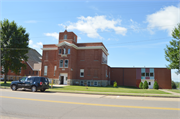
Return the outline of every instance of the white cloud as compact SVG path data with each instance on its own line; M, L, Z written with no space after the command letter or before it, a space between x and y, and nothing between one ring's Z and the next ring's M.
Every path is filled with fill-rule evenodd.
M120 19L114 20L113 19L111 20L106 19L106 16L97 16L93 17L87 16L89 17L80 16L82 17L78 17L78 21L75 23L70 22L70 25L68 26L67 27L68 30L72 30L76 29L86 34L87 34L88 37L94 38L98 38L103 39L98 33L97 31L99 30L104 31L106 31L110 29L113 29L117 35L118 34L125 35L127 31L127 29L123 27L121 27L119 26L121 22L121 20ZM59 26L63 26L64 28L64 25L63 24L59 24Z
M146 21L148 22L148 26L152 33L152 30L150 29L157 28L160 30L167 30L170 36L171 34L171 33L174 27L177 25L178 21L178 17L180 13L180 8L173 6L167 6L169 7L165 7L155 13L148 15L147 16Z
M130 28L132 29L136 32L139 32L139 28L140 24L136 22L131 19L130 20L131 23Z
M32 45L33 43L33 41L31 40L29 40L29 45Z
M59 37L59 33L55 32L53 33L43 33L47 36L50 36L55 38L58 39Z
M175 70L171 70L171 76L172 80L176 82L176 81L180 82L180 73L178 76L175 72Z
M37 23L39 21L33 20L28 20L30 21L25 21L25 23Z
M29 40L29 46L34 49L36 49L40 54L41 50L40 48L42 48L43 44L42 42L33 43L33 41L31 40Z

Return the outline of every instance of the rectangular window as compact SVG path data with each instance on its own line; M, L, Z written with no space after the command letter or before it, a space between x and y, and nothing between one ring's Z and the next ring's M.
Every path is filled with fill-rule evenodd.
M150 76L153 77L154 75L154 73L150 73Z
M45 57L46 60L48 60L48 52L44 53L46 54Z
M84 84L84 82L82 81L80 81L80 85L83 86Z
M64 35L64 39L67 39L67 35Z
M96 80L94 83L94 86L98 86L98 82Z
M44 66L44 76L47 76L47 70L48 66Z
M34 72L33 70L33 74L34 76Z
M141 71L141 73L145 73L145 68L142 68Z
M59 54L61 54L61 49L59 49Z
M74 43L76 41L76 37L74 35Z
M87 85L90 86L91 84L90 80L89 82L88 80Z
M146 73L146 76L149 76L149 73Z
M38 71L37 70L36 75L38 75Z
M145 73L141 73L141 76L145 76Z
M68 49L68 54L70 54L70 49Z
M68 60L65 60L65 64L64 67L68 67Z
M80 69L80 77L84 77L84 69Z
M60 64L59 67L63 67L63 60L60 60Z
M54 75L55 77L56 67L56 66L54 66Z

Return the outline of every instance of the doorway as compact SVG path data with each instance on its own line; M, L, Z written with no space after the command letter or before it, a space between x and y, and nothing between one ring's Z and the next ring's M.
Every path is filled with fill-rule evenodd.
M64 76L61 76L60 79L60 84L64 84Z
M58 84L62 85L65 84L63 85L67 85L67 78L68 74L66 73L60 73L59 79L60 83Z

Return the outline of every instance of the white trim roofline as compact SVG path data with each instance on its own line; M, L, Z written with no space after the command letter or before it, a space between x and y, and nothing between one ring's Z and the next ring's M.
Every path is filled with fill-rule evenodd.
M108 51L106 50L104 46L89 46L83 47L79 47L76 45L65 41L59 44L56 44L56 46L61 47L59 46L66 45L71 46L75 48L76 49L101 49L106 53L104 54L109 55ZM50 47L48 48L40 48L43 50L56 50L59 48Z

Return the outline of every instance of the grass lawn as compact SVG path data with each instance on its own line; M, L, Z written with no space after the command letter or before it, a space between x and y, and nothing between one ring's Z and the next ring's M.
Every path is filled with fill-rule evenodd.
M6 84L4 84L4 81L0 81L0 86L10 86L11 82L12 81L6 81Z
M180 89L169 89L169 91L177 93L180 93Z
M54 87L47 90L52 91L59 91L63 92L61 91L68 92L76 92L81 91L85 92L83 91L88 92L98 92L111 93L109 92L116 93L129 93L144 94L169 94L171 93L167 93L159 90L151 89L140 89L133 87L120 87L116 88L112 87L88 87L88 88L87 90L85 86L65 86L63 87Z

